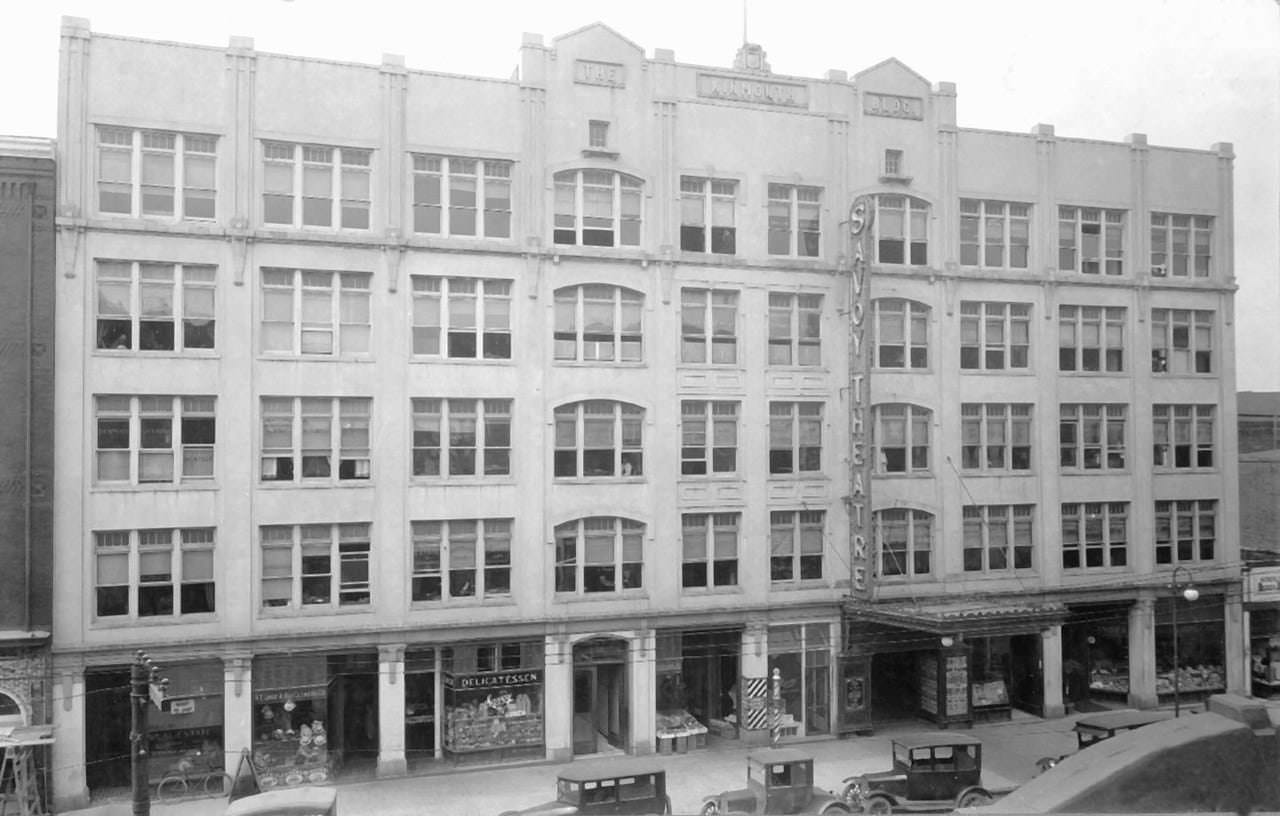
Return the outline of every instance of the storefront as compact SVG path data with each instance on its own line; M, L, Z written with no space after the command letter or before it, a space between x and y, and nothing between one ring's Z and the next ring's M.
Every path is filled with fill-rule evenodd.
M456 645L442 649L441 661L444 704L443 753L451 762L490 763L542 758L545 754L544 691L544 645L542 641L515 641L509 642Z
M707 734L722 738L737 739L739 734L738 708L742 627L708 630L662 630L656 634L656 737L658 751L678 750L682 747L696 748L704 745Z
M260 785L265 788L325 783L345 769L371 768L378 752L378 675L377 654L374 650L344 653L309 653L255 657L253 668L254 704L253 761Z
M776 668L780 672L782 707L780 726L785 735L809 736L833 733L832 706L834 653L831 622L769 626L767 635L768 667L770 678Z
M1063 668L1063 699L1069 711L1083 711L1128 704L1129 688L1129 618L1132 601L1127 602L1071 605L1062 630Z
M435 649L428 647L408 647L405 653L405 681L404 685L405 703L405 746L408 762L413 763L434 759L437 755L438 735L437 700L437 670Z
M1212 694L1226 692L1225 651L1225 622L1223 596L1202 594L1193 603L1178 596L1158 600L1155 607L1156 677L1156 692L1160 704L1173 703L1175 693L1175 670L1177 674L1176 693L1182 703L1206 699ZM1177 604L1177 645L1174 649L1173 604Z
M1265 698L1280 697L1280 567L1254 567L1244 574L1245 594L1244 601L1247 614L1250 649L1249 659L1252 695Z
M190 771L201 773L225 769L224 746L223 668L220 659L187 663L165 663L162 668L163 676L169 680L166 705L162 711L152 706L148 709L149 782L154 785L185 761ZM131 730L130 691L130 670L128 665L88 669L85 674L85 753L87 786L94 792L131 785L129 734Z

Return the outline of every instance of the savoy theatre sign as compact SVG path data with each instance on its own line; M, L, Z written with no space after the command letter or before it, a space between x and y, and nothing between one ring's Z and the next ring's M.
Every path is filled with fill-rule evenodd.
M754 78L706 73L698 73L697 78L697 95L704 98L801 108L808 108L808 87L802 84L788 83Z

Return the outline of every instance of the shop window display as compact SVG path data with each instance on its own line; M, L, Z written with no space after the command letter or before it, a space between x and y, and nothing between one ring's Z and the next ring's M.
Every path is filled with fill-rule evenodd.
M219 663L208 664L180 664L167 666L164 671L169 681L166 704L163 710L152 709L148 715L148 746L150 758L148 766L150 781L154 784L170 774L181 773L201 776L224 771L222 669Z
M1156 631L1156 648L1157 660L1156 691L1159 696L1174 695L1174 671L1178 672L1178 690L1180 695L1196 698L1226 691L1224 651L1225 636L1222 605L1202 598L1198 603L1181 603L1179 610L1177 665L1174 665L1173 635L1170 611L1166 608L1159 610Z
M543 680L542 643L529 642L457 646L445 650L442 656L445 711L443 746L445 753L458 760L469 758L498 760L540 755L544 749Z
M260 786L265 789L314 783L323 783L329 780L333 770L329 753L326 706L322 687L311 692L316 696L299 697L270 692L255 695L255 736L253 758Z

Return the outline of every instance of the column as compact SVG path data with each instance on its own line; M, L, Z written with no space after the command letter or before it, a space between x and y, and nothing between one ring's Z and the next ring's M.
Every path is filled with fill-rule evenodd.
M405 747L405 644L379 646L378 714L379 718L379 751L375 774L380 778L406 775L407 771Z
M1157 706L1154 598L1141 596L1130 609L1128 625L1129 639L1129 677L1130 687L1127 704L1135 709L1151 708Z
M1224 597L1225 639L1225 647L1224 651L1226 692L1251 697L1250 644L1249 640L1248 613L1244 611L1241 594L1229 591Z
M234 775L243 751L248 750L252 753L253 729L252 655L246 652L223 656L224 681L223 700L223 734L224 770Z
M742 646L740 660L740 671L742 678L764 679L769 677L767 642L767 623L762 620L748 620L742 638ZM740 739L744 745L760 745L769 743L770 733L768 727L757 730L748 730L746 726L747 718L745 703L748 698L748 689L745 683L740 682L738 692L738 710ZM764 694L768 694L767 683Z
M1065 712L1062 678L1063 674L1062 642L1062 625L1054 625L1042 633L1042 657L1041 661L1043 689L1043 716L1050 719L1064 716Z
M573 668L572 645L565 635L547 635L545 647L544 701L544 727L546 758L552 761L566 761L573 757L572 733L572 694Z
M656 720L656 635L653 629L639 630L630 640L630 660L628 666L628 675L630 718L630 753L641 756L655 752Z
M83 667L57 669L52 689L54 740L51 750L52 780L52 800L55 811L60 812L88 807L89 795L86 776L85 735L85 681Z

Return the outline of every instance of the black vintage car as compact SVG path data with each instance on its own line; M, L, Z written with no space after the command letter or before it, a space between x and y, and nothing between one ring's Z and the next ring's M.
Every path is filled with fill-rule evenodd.
M1116 709L1106 712L1081 716L1073 726L1077 737L1079 751L1095 743L1113 737L1119 733L1143 727L1150 724L1172 718L1172 714L1168 711L1154 710ZM1045 757L1038 760L1036 766L1041 773L1057 765L1070 754L1053 757Z
M671 813L671 803L666 791L666 771L652 761L640 759L574 762L557 775L556 800L520 810L504 812L501 816L571 816L575 814L592 814L603 816L622 814L663 816Z
M736 816L786 814L820 814L824 816L834 816L851 812L836 795L813 785L813 758L795 749L782 748L756 751L748 756L747 787L706 797L701 812L702 816Z
M847 777L842 799L852 810L873 814L887 814L895 812L944 812L963 807L972 807L990 803L995 797L982 783L982 742L971 736L947 732L929 732L892 738L892 770Z

